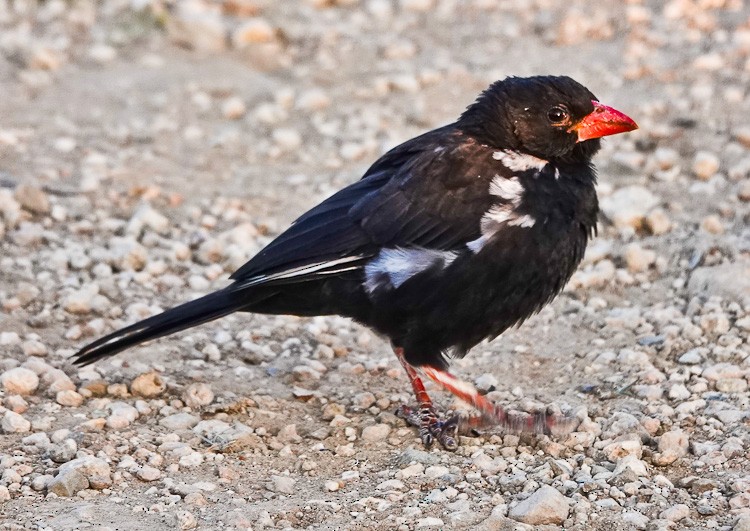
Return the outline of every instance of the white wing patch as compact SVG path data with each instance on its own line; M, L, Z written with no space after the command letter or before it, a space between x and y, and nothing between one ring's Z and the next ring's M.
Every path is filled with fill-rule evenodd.
M387 248L380 251L379 255L365 266L365 281L364 286L369 293L373 293L376 289L389 286L395 288L399 287L412 277L430 268L437 267L443 269L448 267L459 254L455 252L418 248L396 248Z
M512 150L501 150L493 153L493 159L500 161L505 167L514 172L520 172L532 170L542 171L549 161L527 154L522 153Z
M479 253L484 246L488 243L494 234L501 230L503 226L510 226L526 228L530 228L534 226L536 220L528 214L519 214L518 210L525 190L518 177L505 178L496 174L490 184L489 193L504 200L506 203L493 205L483 216L481 220L481 236L467 243L467 247L475 254ZM514 153L517 158L526 157L541 161L532 156ZM494 153L493 157L499 160L498 154L507 153L503 151ZM512 171L520 171L519 167L513 168L509 166Z
M346 265L362 259L362 255L344 257L338 259L310 264L282 271L268 275L259 275L237 283L236 287L240 289L277 280L284 280L311 274L316 273L319 275L327 275L360 268L360 265Z
M518 177L506 178L496 174L491 182L489 190L490 194L511 202L515 204L520 201L521 196L524 192L524 188Z

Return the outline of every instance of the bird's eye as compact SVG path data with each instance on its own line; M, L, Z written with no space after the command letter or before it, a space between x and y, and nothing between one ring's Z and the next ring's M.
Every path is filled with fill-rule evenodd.
M561 123L567 120L569 116L567 111L563 107L555 106L549 110L547 116L550 121L554 124Z

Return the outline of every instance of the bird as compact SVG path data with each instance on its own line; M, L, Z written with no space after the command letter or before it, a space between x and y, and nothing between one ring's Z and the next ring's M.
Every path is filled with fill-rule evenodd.
M449 451L458 447L460 416L443 416L436 408L424 387L424 377L475 408L474 425L489 425L548 433L553 421L540 413L521 421L449 371L450 360L463 357L474 346L520 324L551 301L561 291L582 260L588 240L595 236L599 209L595 185L598 176L592 162L603 137L638 129L635 121L622 112L603 104L585 87L568 76L508 77L493 83L470 104L455 122L422 134L391 149L374 162L363 176L310 209L230 276L228 286L125 327L84 346L75 355L75 364L86 365L140 344L238 312L305 316L338 315L349 317L388 339L411 384L418 407L404 406L400 412L414 427L427 448L436 441Z

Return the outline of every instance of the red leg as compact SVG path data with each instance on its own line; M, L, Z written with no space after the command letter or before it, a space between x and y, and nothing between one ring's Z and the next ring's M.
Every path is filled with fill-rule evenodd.
M395 353L405 370L412 386L419 408L415 411L407 406L400 408L399 413L411 424L419 428L420 436L426 447L430 447L436 438L446 449L453 450L458 446L457 438L458 417L452 417L446 420L439 419L434 409L432 401L427 393L423 383L416 371L406 360L402 348L394 348Z
M484 396L479 394L472 384L460 380L448 372L426 366L421 369L426 376L460 399L470 404L479 411L481 417L468 419L466 423L472 427L493 426L499 426L505 430L513 432L542 433L549 434L555 427L559 431L570 431L574 426L575 419L564 417L562 419L539 412L533 414L519 413L514 414L509 412L502 407L493 403Z

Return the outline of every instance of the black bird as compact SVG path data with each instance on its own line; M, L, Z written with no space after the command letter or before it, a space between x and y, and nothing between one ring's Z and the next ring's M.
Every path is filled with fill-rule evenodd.
M417 371L478 409L483 423L545 431L551 422L540 415L522 425L447 371L449 358L460 357L484 339L493 338L537 312L559 293L578 265L597 224L596 172L590 160L600 147L600 137L637 129L635 122L621 112L601 104L589 90L569 77L540 76L525 78L510 77L492 84L470 105L455 123L427 132L392 149L375 162L360 179L311 209L231 276L232 283L225 288L116 331L80 349L75 362L83 366L144 342L222 317L235 311L306 316L337 314L350 317L389 338L408 375L418 402L417 410L405 410L427 446L436 439L448 449L457 447L457 418L439 419Z

